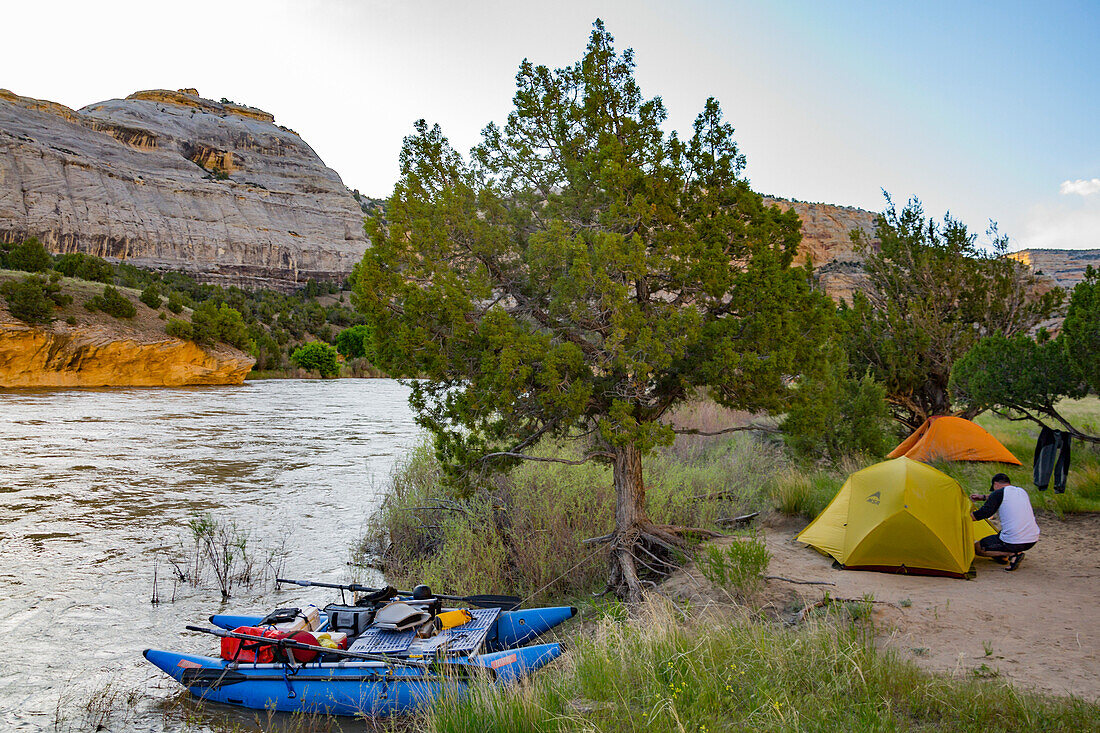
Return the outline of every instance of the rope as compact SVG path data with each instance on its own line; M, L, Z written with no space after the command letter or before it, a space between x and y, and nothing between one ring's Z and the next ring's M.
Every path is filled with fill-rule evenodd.
M604 547L597 547L597 549L558 576L554 578L544 585L521 600L520 605L522 605L536 596L540 593L565 577L573 571L584 564L596 555L603 551Z

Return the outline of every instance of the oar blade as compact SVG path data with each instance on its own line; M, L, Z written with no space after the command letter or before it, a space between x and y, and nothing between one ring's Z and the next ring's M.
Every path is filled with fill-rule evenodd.
M461 599L475 606L487 608L500 608L507 611L517 610L520 606L522 602L521 598L514 596L486 594L464 596Z

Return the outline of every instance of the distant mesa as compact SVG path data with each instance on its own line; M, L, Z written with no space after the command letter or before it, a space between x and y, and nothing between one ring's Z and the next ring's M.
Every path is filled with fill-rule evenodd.
M254 289L263 287L286 291L302 286L308 279L344 279L367 248L360 206L335 171L327 167L297 133L276 124L272 113L244 105L201 98L195 89L139 91L126 98L96 103L75 111L57 103L23 97L0 89L0 241L15 242L35 235L53 252L83 252L154 269L185 271L205 281Z
M1082 250L1047 249L1027 249L1008 254L1008 256L1030 266L1035 271L1051 277L1055 284L1068 290L1074 287L1083 280L1088 266L1100 269L1100 249Z

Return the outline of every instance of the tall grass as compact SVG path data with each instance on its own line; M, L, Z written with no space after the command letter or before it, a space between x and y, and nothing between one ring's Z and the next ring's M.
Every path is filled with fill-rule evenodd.
M593 463L577 466L539 462L526 463L465 499L455 499L442 482L442 472L427 444L412 451L394 470L381 510L373 517L357 553L360 562L378 564L392 584L426 583L442 589L468 589L472 592L510 592L536 600L578 596L601 589L606 577L606 544L584 541L611 533L614 524L611 468ZM766 493L771 477L783 463L782 452L773 445L744 434L708 444L706 449L688 448L690 459L679 458L683 442L649 456L645 464L648 515L654 522L721 530L722 520L749 511L769 510L771 502ZM536 456L572 455L569 445L544 445L535 452Z
M571 654L518 689L500 689L482 685L463 698L443 700L429 713L427 723L437 733L456 731L780 731L803 730L838 731L865 730L1040 731L1095 730L1100 723L1100 706L1077 700L1045 697L1016 690L1002 682L928 675L889 653L878 652L862 627L832 613L794 629L754 621L744 615L709 612L695 614L685 622L666 602L648 603L641 617L624 622L606 618L591 638L579 640Z
M608 534L613 528L613 494L610 468L597 464L574 466L544 462L522 464L508 475L493 480L469 498L459 500L450 495L428 444L413 451L392 475L382 510L374 517L359 549L360 560L379 563L392 584L407 585L422 582L450 591L515 593L533 600L578 596L601 589L606 573L605 546L584 540ZM730 526L721 520L755 511L776 512L808 521L823 511L849 475L881 459L858 455L827 463L794 462L774 438L746 432L714 437L680 436L672 446L654 451L644 461L648 516L655 522L720 530ZM1026 464L1016 470L1001 464L948 463L937 466L960 481L967 493L984 492L992 475L1005 469L1018 485L1030 486L1030 464L1037 428L985 414L978 420ZM1060 495L1031 491L1035 507L1060 514L1100 510L1100 449L1076 443L1068 492ZM676 415L678 426L717 431L724 421L749 419L703 404ZM1081 424L1100 419L1100 400L1089 398L1064 407ZM576 455L568 444L545 444L534 455L546 457Z

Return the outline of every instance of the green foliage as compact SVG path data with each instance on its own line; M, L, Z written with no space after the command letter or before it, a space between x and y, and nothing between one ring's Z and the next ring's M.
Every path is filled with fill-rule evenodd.
M337 359L338 350L327 344L319 342L310 342L300 346L291 354L290 359L292 363L301 368L310 371L317 371L321 377L331 377L339 375L339 367Z
M0 285L0 293L5 299L9 311L13 317L31 324L45 324L52 321L54 306L61 307L72 303L72 297L61 292L59 280L60 276L56 274L49 279L35 275L26 276L18 280L7 281Z
M900 213L887 196L887 208L877 221L876 234L882 245L876 250L857 232L854 238L866 255L865 266L870 286L866 294L856 293L852 308L844 310L849 354L857 372L869 367L875 379L884 385L896 418L910 428L916 428L929 416L953 412L948 387L952 365L981 337L999 333L1009 336L1024 333L1057 310L1065 294L1059 289L1035 296L1036 277L1022 264L1004 256L1008 238L998 236L995 227L991 228L991 250L982 250L964 224L946 215L941 225L925 217L920 202L913 198ZM976 407L966 404L968 414L974 415Z
M527 448L543 436L592 435L595 458L644 453L673 439L672 430L660 420L667 410L705 384L722 404L749 410L784 410L789 396L788 377L815 363L814 356L831 326L831 304L812 289L808 270L790 267L801 235L798 217L766 206L741 175L745 162L715 99L708 100L687 140L662 130L667 114L660 98L644 99L633 77L633 52L616 53L610 35L598 21L582 61L557 71L523 61L518 72L515 106L503 128L490 123L469 164L451 147L439 127L419 121L400 152L401 177L385 211L367 219L372 244L356 272L356 301L375 327L376 361L391 374L426 377L412 387L419 423L435 434L439 453L454 478L467 481L491 465L481 459L497 453L491 467L510 468L516 460L500 453ZM642 493L640 462L626 461L633 492Z
M1093 392L1100 394L1100 270L1089 266L1086 271L1086 278L1073 289L1062 331L1067 357L1070 362L1083 376L1089 384Z
M704 577L715 585L728 590L735 590L743 597L747 598L752 596L763 586L771 555L762 536L756 535L745 535L724 546L712 543L705 546L697 559L697 567Z
M192 324L184 320L172 318L168 320L166 324L166 332L168 336L188 340L193 340L194 336Z
M49 270L52 263L52 258L46 249L34 236L24 241L11 247L4 252L0 252L0 265L9 269L18 270L35 273Z
M1022 334L1011 338L995 336L981 340L957 363L951 377L951 388L956 397L987 408L999 408L1015 411L1038 423L1053 422L1055 428L1068 430L1084 441L1100 442L1100 431L1095 426L1073 425L1057 408L1059 400L1079 398L1100 386L1100 271L1088 267L1085 278L1072 292L1066 319L1057 339L1049 340L1043 331L1035 341Z
M254 336L253 356L257 359L253 369L260 370L275 370L283 368L283 355L278 343L270 334L259 329L260 333Z
M373 328L365 324L361 324L343 330L337 335L334 343L339 353L348 358L357 358L370 357L374 351L373 340L374 342Z
M1067 357L1066 349L1060 340L1047 340L1040 343L1022 333L1010 338L1000 335L991 336L978 342L956 363L952 373L951 388L957 398L984 408L1005 407L1049 416L1063 397L1078 398L1086 394L1087 386L1080 372Z
M101 258L81 253L69 253L58 256L54 262L53 268L67 276L81 279L109 284L114 281L114 269L111 264Z
M327 341L332 337L334 327L342 330L365 322L362 315L344 304L344 296L340 294L340 304L322 305L317 299L340 291L338 283L323 281L307 282L299 292L290 294L262 290L253 292L202 283L181 272L155 272L137 268L124 262L112 264L103 259L81 253L58 255L53 261L54 270L69 277L140 290L142 302L152 308L164 307L177 316L208 302L215 311L200 312L198 335L206 343L222 340L244 350L256 350L258 357L256 368L284 369L288 353L305 341L318 338ZM0 267L6 266L8 254L16 245L0 245ZM378 372L361 360L352 371L356 374ZM240 322L221 311L222 304L240 314ZM84 304L92 311L100 309L94 298ZM263 349L252 343L266 335ZM161 320L167 320L168 315L160 314Z
M213 301L204 301L193 310L191 320L193 340L201 344L225 343L245 351L251 351L254 346L240 312L224 303L218 304Z
M835 460L850 453L862 453L880 458L893 447L889 408L885 398L885 390L868 372L858 379L851 376L845 358L826 360L822 373L809 376L800 382L792 408L781 425L785 441L795 454L804 458L823 458Z
M159 294L158 288L155 284L151 284L141 291L140 301L150 308L154 309L158 309L162 303L162 299Z
M130 300L123 295L113 286L106 285L101 295L96 295L84 305L90 311L102 311L116 318L133 318L136 314L136 308Z

